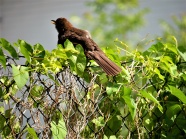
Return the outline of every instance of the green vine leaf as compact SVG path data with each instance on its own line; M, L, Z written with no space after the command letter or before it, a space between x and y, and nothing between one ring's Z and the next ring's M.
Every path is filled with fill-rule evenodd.
M82 76L86 67L86 56L84 55L84 51L81 45L77 45L76 48L77 51L78 49L79 53L77 57L76 64L76 68L78 75Z
M133 120L134 120L136 113L137 106L134 101L134 100L131 96L131 94L132 90L130 88L124 87L123 94L122 98L126 101L125 102L127 105L131 114Z
M167 88L171 93L171 94L175 96L179 99L185 104L186 104L186 97L184 93L179 89L173 86L168 85L170 86Z
M51 124L52 135L54 139L62 139L66 138L67 132L67 131L64 120L63 119L62 117L61 119L60 119L58 124L55 123L57 122L52 121Z
M30 51L32 50L30 45L26 43L25 41L22 40L18 41L20 45L20 50L23 55L29 63L31 63ZM31 49L31 50L30 50Z
M39 139L37 136L36 132L35 132L34 128L32 128L28 127L27 130L29 134L34 138L32 139Z
M13 58L18 59L18 55L16 51L12 45L5 39L4 38L0 38L0 44L4 49L8 51Z
M145 90L141 90L140 92L142 96L152 101L156 104L157 104L159 109L163 114L163 108L160 104L158 100L150 93L146 92Z
M181 55L185 62L186 60L186 48L182 46L180 46L179 48L178 46L178 51L180 55Z
M28 70L29 68L28 67L18 66L16 68L16 66L12 64L12 71L14 79L16 83L20 90L25 84L26 84L29 78Z
M6 59L3 52L1 48L0 49L0 63L2 64L4 69L6 69Z

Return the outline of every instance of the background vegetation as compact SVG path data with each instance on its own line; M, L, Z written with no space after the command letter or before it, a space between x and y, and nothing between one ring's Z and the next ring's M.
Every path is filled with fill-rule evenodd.
M94 39L100 46L101 47L108 47L113 48L114 46L114 39L124 40L126 44L129 44L138 45L134 42L137 42L137 35L134 33L137 31L145 24L144 15L148 13L149 11L147 8L143 9L138 8L139 4L138 0L125 1L121 0L112 1L108 0L96 0L91 2L87 2L87 4L92 12L89 12L85 13L83 17L76 17L72 18L72 20L79 21L78 24L79 27L84 28L90 31ZM131 49L134 49L135 46L130 45Z

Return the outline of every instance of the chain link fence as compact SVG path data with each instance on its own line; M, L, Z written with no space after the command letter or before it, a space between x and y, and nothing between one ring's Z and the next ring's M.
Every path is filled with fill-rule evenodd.
M65 125L58 125L67 132L66 139L77 139L84 138L86 139L95 138L99 139L104 138L104 135L110 136L113 135L120 139L129 138L135 139L148 138L163 138L163 135L172 135L171 132L175 132L176 138L186 138L184 128L178 124L181 121L185 122L186 118L186 112L185 105L176 110L176 114L175 117L167 117L168 110L166 108L166 98L168 94L162 96L161 103L165 109L162 114L158 109L156 105L144 98L137 95L133 96L137 105L136 115L133 121L128 108L128 106L113 97L107 95L106 88L97 82L96 77L98 76L94 75L90 83L87 83L82 79L77 76L72 74L68 68L65 69L55 75L46 76L40 72L29 72L29 80L25 86L20 90L16 87L15 82L12 77L12 70L11 65L12 63L16 65L20 63L9 57L7 57L7 68L4 72L2 65L0 70L1 102L0 101L1 110L0 117L1 121L0 126L0 134L1 138L6 137L19 139L28 137L29 130L28 127L33 128L39 138L46 139L52 138L51 122L55 120L57 124L61 114L62 114ZM137 81L133 80L137 87ZM133 79L138 75L134 74ZM100 86L98 90L96 86ZM174 139L174 136L170 137Z

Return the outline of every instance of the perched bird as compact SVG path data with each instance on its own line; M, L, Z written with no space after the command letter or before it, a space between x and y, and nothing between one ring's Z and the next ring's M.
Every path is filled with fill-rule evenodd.
M76 28L65 18L59 18L56 20L51 20L53 24L55 24L57 30L59 34L58 35L58 44L62 44L64 47L64 41L65 43L66 39L70 40L74 45L80 44L83 47L85 55L89 59L95 60L98 65L105 71L107 75L112 76L114 76L120 73L121 72L121 68L108 58L105 54L92 39L90 34L88 31Z

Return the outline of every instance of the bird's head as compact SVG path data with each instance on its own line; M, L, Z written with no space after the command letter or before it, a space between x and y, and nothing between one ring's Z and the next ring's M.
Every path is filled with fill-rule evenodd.
M65 18L59 18L56 20L51 20L54 25L55 23L56 28L58 32L62 31L67 30L72 27L72 24Z

